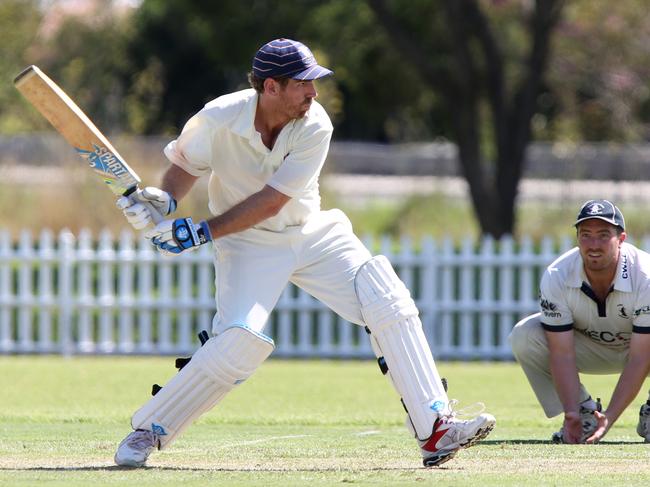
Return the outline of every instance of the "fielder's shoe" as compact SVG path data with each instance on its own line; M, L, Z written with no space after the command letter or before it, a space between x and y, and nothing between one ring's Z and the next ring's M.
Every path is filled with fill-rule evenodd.
M650 398L646 403L641 406L639 414L639 421L637 427L637 432L640 436L644 438L644 443L650 443Z
M423 458L424 467L438 466L453 458L460 449L470 447L486 437L495 426L497 420L491 415L483 412L471 420L463 420L456 417L456 413L452 411L449 415L439 417L434 424L432 436L425 440L418 440ZM450 407L456 402L452 400Z
M120 444L114 458L116 464L120 466L141 467L145 465L148 457L155 447L159 447L159 437L151 431L138 429L130 433Z
M602 405L599 397L595 402L591 397L582 403L581 403L579 412L582 422L582 434L580 443L585 443L586 439L590 437L594 432L597 429L598 423L594 413L595 411L602 412ZM564 443L563 434L563 426L560 430L552 434L551 441L554 443L559 444Z

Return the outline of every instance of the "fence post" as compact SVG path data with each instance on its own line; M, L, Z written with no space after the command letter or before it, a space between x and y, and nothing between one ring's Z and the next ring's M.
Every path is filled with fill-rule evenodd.
M448 237L444 239L440 256L441 265L441 305L440 334L440 345L439 350L442 358L454 356L453 351L454 332L455 326L452 312L454 297L454 281L453 276L454 256L454 249L452 240Z
M158 260L158 286L159 296L157 302L157 322L155 328L157 332L157 350L164 353L169 353L172 349L172 328L170 304L172 299L172 259L175 257L169 256L160 256Z
M96 255L93 246L92 236L89 230L83 229L79 232L77 248L77 293L78 313L77 330L78 334L77 343L77 349L83 353L91 353L96 350L95 343L95 339L93 331L94 327L93 309L95 308L95 295L93 291L92 274L92 270L96 261Z
M41 232L39 243L39 247L38 256L40 263L38 274L38 300L39 304L38 339L37 350L42 353L50 353L54 348L52 341L52 313L55 306L52 277L52 266L56 259L56 255L53 243L53 233L46 229Z
M131 353L134 349L134 336L133 321L135 299L133 287L134 283L134 270L136 263L136 255L133 243L133 236L132 232L126 230L121 233L118 254L118 266L119 270L118 281L118 296L117 301L119 308L117 350L122 353Z
M103 230L100 234L97 258L99 265L99 300L98 298L100 320L99 321L99 334L98 341L99 349L104 353L110 353L115 349L114 330L113 331L114 318L115 296L114 285L115 251L113 247L113 236L109 230Z
M468 237L463 240L461 248L460 271L459 280L460 293L459 312L460 316L459 335L459 346L460 358L470 358L473 353L473 328L474 308L473 304L474 298L474 285L472 260L473 254L473 240Z
M73 275L75 259L74 247L75 243L75 237L68 229L61 231L59 238L59 266L58 282L60 311L59 314L59 348L61 353L65 356L69 356L75 351L75 347L72 341L73 317L73 309L74 303L72 297Z
M138 289L140 294L138 301L139 305L138 314L138 329L139 339L137 349L139 353L150 353L153 351L152 334L152 310L154 303L152 294L153 282L153 264L157 256L150 243L144 239L140 239L137 255L138 269Z
M192 288L192 278L194 263L198 260L198 256L194 257L196 253L184 253L177 257L178 267L178 290L177 313L177 347L188 352L192 349L191 316L192 297L190 292Z
M479 341L478 350L482 358L486 359L491 357L494 352L494 318L495 314L492 308L495 302L495 287L494 254L495 250L494 239L489 235L483 236L479 258L480 284L478 287L480 316L478 320L479 326Z
M31 233L27 230L23 230L20 234L18 253L19 264L18 283L18 349L22 352L30 352L34 351L34 343L32 337L32 308L33 304L32 300L33 294L32 269L34 257L33 242Z
M294 349L292 327L292 312L291 314L292 303L291 292L293 289L293 285L287 285L282 292L277 304L276 309L278 322L277 333L275 338L277 354L281 356L293 354Z
M11 272L12 250L11 236L9 232L4 230L0 230L0 351L7 352L11 352L15 349L11 323L12 321L12 310L11 306L12 300Z
M424 332L434 356L437 356L438 350L438 346L435 333L436 325L436 319L438 311L437 306L439 301L438 296L438 278L435 240L428 236L421 241L420 262L421 267L420 280L420 298L419 309Z
M501 246L500 283L500 307L502 308L499 314L499 343L507 343L507 338L516 322L513 315L514 304L514 274L513 265L514 243L511 236L504 236L500 242Z

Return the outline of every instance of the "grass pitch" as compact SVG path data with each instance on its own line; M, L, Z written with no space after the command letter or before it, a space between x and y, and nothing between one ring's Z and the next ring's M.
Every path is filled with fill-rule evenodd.
M147 398L152 382L165 383L175 372L172 358L85 357L0 357L0 485L101 486L179 486L220 485L235 486L424 485L521 486L650 485L650 445L642 444L635 431L639 403L645 400L645 389L600 445L556 446L547 441L561 419L545 419L519 367L512 363L439 363L439 370L450 382L450 397L459 398L464 405L481 400L497 418L497 429L480 445L460 452L455 459L438 468L423 469L416 444L403 427L404 416L395 393L373 362L268 360L255 375L189 429L172 447L162 452L154 452L146 469L125 469L114 466L111 458L119 441L130 431L129 417ZM592 394L608 401L617 376L582 377Z

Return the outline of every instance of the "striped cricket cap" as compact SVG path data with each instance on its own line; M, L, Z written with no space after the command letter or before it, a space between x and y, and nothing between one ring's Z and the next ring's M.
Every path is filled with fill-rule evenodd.
M318 65L313 54L307 46L299 42L290 39L280 38L271 41L261 47L257 52L253 60L252 66L254 75L262 79L288 77L298 80L313 80L334 74L332 70Z
M603 199L596 199L585 202L581 208L575 223L574 226L588 219L600 219L620 228L621 230L625 231L625 223L623 215L619 208L614 205L611 201Z

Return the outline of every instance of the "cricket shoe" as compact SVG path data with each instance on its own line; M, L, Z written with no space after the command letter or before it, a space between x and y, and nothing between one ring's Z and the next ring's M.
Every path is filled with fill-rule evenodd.
M495 426L497 420L490 414L482 413L472 419L465 420L457 417L457 413L452 409L456 401L450 401L451 414L440 416L434 423L432 435L426 440L418 440L423 458L424 467L438 466L452 459L461 448L469 448L489 435Z
M116 464L120 466L139 467L144 466L150 453L159 446L159 436L151 431L138 429L129 434L120 444L114 458Z
M594 433L598 426L598 422L594 411L602 412L602 405L599 397L595 402L591 397L582 403L581 403L579 412L582 423L582 434L580 443L583 443ZM551 441L554 443L559 444L564 443L563 432L563 426L560 430L552 434Z
M646 403L641 406L639 413L639 421L637 427L637 432L640 436L644 438L644 443L650 443L650 398Z

